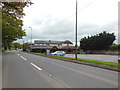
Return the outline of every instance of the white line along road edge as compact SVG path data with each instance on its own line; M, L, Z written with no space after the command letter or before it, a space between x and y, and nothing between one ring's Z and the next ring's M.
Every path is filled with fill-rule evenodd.
M32 63L30 64L39 70L43 70L41 68Z
M23 58L24 60L28 60L22 56L20 57Z

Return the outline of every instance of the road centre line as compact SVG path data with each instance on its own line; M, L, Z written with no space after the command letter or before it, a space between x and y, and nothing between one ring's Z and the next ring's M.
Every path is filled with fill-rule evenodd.
M24 60L28 60L22 56L20 57L23 58Z
M43 70L41 68L36 65L32 63L30 64L39 70Z

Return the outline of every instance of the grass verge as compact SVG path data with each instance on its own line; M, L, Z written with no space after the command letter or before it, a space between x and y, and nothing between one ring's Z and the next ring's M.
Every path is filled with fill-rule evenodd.
M108 66L115 68L120 68L120 63L110 62L104 61L94 60L88 59L84 59L80 58L76 60L75 58L67 57L60 56L48 55L43 54L39 53L31 53L34 54L44 56L54 57L57 58L71 60L84 62L91 63L99 65L103 65Z
M0 49L0 52L2 52L2 49Z
M7 50L1 49L0 48L0 53L5 52Z

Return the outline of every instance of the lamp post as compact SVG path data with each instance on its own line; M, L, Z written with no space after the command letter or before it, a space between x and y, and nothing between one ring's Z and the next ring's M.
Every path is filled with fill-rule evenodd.
M77 0L76 1L76 26L75 39L76 39L75 42L76 40L75 45L75 59L77 59Z

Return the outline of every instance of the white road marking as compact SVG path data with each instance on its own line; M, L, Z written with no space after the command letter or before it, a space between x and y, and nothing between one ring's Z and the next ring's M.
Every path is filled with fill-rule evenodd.
M51 77L50 73L48 76Z
M39 70L43 70L41 68L36 65L32 63L30 64L32 65Z
M28 60L22 56L20 57L23 58L24 60Z
M17 54L18 56L20 55L18 54Z

